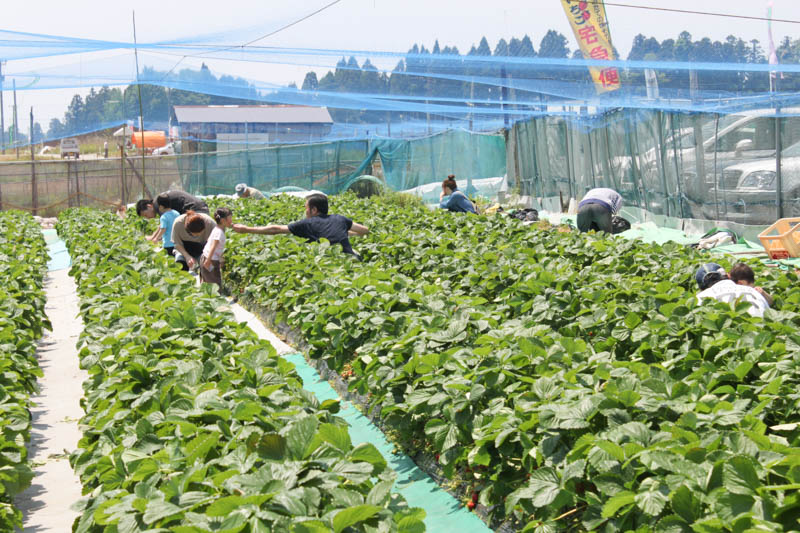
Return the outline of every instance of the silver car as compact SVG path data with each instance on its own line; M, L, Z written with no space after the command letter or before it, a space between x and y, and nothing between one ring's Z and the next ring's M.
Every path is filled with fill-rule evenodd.
M710 218L717 218L717 207L719 207L719 218L745 224L764 225L773 223L778 218L777 201L777 178L775 152L768 158L729 166L722 171L722 186L718 189L712 187L709 193L709 202L704 207L704 214ZM800 141L782 151L781 162L783 217L800 217ZM727 188L726 184L736 183L735 187Z

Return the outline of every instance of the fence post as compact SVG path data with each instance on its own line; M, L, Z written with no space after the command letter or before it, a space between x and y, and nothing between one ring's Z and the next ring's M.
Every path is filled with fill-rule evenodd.
M35 159L33 137L33 128L34 124L33 109L31 106L30 117L30 140L29 138L31 155L31 176L32 198L32 209L33 215L37 215L38 201L38 192L35 169Z
M126 194L125 171L125 167L124 163L125 157L124 150L124 146L122 143L120 146L120 187L121 185L120 194L121 198L120 200L123 205L126 205Z
M781 120L780 116L776 116L775 120L776 148L776 183L777 205L777 219L784 218L783 201L783 193L782 186L783 182L782 177L782 153ZM780 114L780 106L777 110Z
M207 152L203 152L202 156L202 174L203 194L208 194L207 169Z

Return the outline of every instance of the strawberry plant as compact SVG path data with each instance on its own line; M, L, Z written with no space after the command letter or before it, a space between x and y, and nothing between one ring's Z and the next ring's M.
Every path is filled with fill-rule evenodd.
M392 489L395 476L373 444L352 445L345 421L336 416L338 401L320 402L303 387L293 365L277 356L272 346L236 322L212 286L196 287L194 280L138 237L138 229L112 216L84 209L62 212L58 229L67 242L73 264L71 271L78 285L85 328L79 340L81 364L88 372L83 403L86 413L81 422L83 437L69 460L82 481L85 497L77 506L82 513L72 529L77 532L121 531L232 532L380 531L395 532L424 531L424 511L409 507Z
M28 460L26 445L31 431L30 395L37 390L36 379L42 375L36 359L37 341L50 325L45 314L45 298L43 280L47 270L47 248L39 226L30 215L9 211L0 213L0 531L11 531L22 526L22 514L13 504L15 497L29 486L33 476Z
M796 274L759 270L760 283L777 298L775 308L760 320L745 313L748 304L696 303L693 271L708 257L675 244L655 245L604 236L527 227L503 217L466 217L411 205L397 206L391 196L361 200L346 196L331 199L331 209L371 227L371 235L352 243L365 259L356 263L325 243L307 245L294 238L233 235L226 251L227 283L249 305L265 308L302 334L310 347L309 355L350 376L349 387L365 396L411 452L430 449L449 478L480 481L478 504L488 509L490 519L509 522L526 531L596 530L695 531L795 530L798 517L800 411L798 407L800 298ZM302 202L293 198L235 204L235 218L249 224L285 223L302 216Z

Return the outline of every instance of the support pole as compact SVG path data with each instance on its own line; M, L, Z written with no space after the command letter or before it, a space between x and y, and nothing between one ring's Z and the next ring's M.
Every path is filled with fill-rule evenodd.
M126 206L126 194L125 171L125 167L124 162L125 158L124 145L124 140L120 147L120 187L121 203Z
M782 146L781 125L782 121L779 115L775 117L776 152L776 190L777 212L777 219L784 218L783 199L782 161ZM777 113L780 114L780 108L778 105L777 109Z
M141 90L141 85L139 81L138 47L137 45L135 21L135 10L133 13L133 29L136 70L136 75L140 113L140 128L141 154L142 170L139 176L143 186L142 193L144 196L147 191L145 176L145 164L144 135L143 114L143 110Z
M13 99L14 103L13 114L14 144L16 148L16 159L19 160L19 144L18 139L19 135L18 130L17 105L16 93L16 89L15 78L13 81Z
M3 91L4 77L2 74L2 67L3 61L0 60L0 149L2 150L2 154L5 154L6 144L5 132L4 117Z
M38 203L38 191L35 168L35 160L33 136L34 128L34 120L33 109L31 106L30 115L30 136L29 143L31 155L31 178L32 200L32 209L33 215L37 215Z

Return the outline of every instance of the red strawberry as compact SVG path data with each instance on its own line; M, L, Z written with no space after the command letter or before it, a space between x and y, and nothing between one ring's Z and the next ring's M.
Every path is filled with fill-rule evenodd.
M471 496L471 501L476 504L477 504L479 496L479 492L475 491L474 491Z
M476 505L475 502L471 501L467 503L467 508L471 510L474 509L475 505Z

